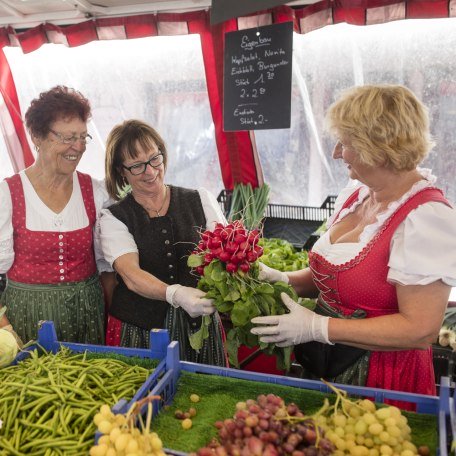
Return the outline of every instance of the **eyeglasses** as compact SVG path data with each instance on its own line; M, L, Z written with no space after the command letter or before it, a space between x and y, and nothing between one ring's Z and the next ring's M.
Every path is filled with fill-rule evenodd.
M66 144L74 144L79 140L82 144L86 144L90 142L92 140L92 136L89 134L78 136L65 136L51 129L48 130L53 133L59 140L61 143Z
M133 175L139 175L145 173L148 165L149 165L153 168L158 168L163 163L164 159L163 153L160 153L150 158L148 161L135 164L130 166L121 165L126 169Z

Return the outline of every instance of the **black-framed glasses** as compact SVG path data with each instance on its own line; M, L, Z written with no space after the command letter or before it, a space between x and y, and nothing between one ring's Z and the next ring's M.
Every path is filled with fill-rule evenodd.
M79 141L83 144L87 144L88 143L92 140L92 136L89 134L77 136L74 135L70 136L66 136L51 129L48 130L55 135L59 140L61 143L66 144L74 144L78 141Z
M148 161L135 164L130 166L121 165L126 169L133 175L138 175L142 174L146 171L148 164L153 168L157 168L163 164L164 158L163 153L161 152L156 155L150 158Z

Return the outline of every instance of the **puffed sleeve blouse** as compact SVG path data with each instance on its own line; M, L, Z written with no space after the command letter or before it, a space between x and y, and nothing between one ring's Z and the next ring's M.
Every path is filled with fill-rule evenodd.
M410 213L397 229L393 236L390 247L389 268L387 279L390 284L415 285L425 285L440 280L452 287L456 287L456 210L444 204L436 202L430 202L420 206ZM382 213L378 215L376 222L365 227L359 238L359 242L353 243L339 243L331 244L329 233L324 233L314 245L312 250L324 257L328 261L336 265L342 264L356 257L398 207L411 196L426 187L434 185L436 179L428 169L419 169L424 179L418 182L405 194L398 200L390 203L387 209ZM336 201L334 214L327 222L328 228L333 222L335 217L349 196L354 192L356 188L360 187L358 199L351 207L342 209L339 220L355 210L358 205L368 196L369 188L355 181L341 191Z
M110 209L103 209L98 223L99 227L97 230L99 233L101 244L105 259L111 266L116 259L125 254L130 253L137 253L138 249L135 240L124 223L111 214ZM217 222L225 223L226 220L216 199L209 191L204 188L199 188L198 190L206 220L206 229L213 230Z
M85 227L89 224L76 171L73 175L73 192L65 208L59 213L54 212L46 206L35 191L25 172L21 171L20 176L24 192L26 211L26 228L32 231L39 231L66 232L80 229ZM12 217L12 205L11 196L7 182L3 180L0 185L0 273L7 273L14 261L14 247ZM98 217L102 209L114 203L109 197L105 187L104 181L92 178L93 193L97 216ZM112 271L109 265L104 259L101 247L95 236L94 241L95 258L99 272Z

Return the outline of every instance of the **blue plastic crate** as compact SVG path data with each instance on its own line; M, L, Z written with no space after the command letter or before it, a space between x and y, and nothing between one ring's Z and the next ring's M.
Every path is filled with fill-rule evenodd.
M165 360L169 339L168 331L163 329L155 329L150 331L150 349L143 349L119 347L64 342L58 341L54 325L52 321L43 321L39 323L37 344L34 344L20 352L12 364L16 364L28 357L30 352L41 347L43 347L47 352L57 353L61 346L68 347L72 352L79 353L87 352L96 353L107 353L120 355L130 357L135 357L160 360L160 362L153 372L131 400L128 402L122 399L115 407L116 413L125 413L132 403L145 396L156 383L158 378L163 372L165 368Z
M58 341L54 325L52 321L43 321L39 323L37 343L32 345L21 351L12 363L14 365L30 356L31 352L41 347L47 351L56 354L62 345L75 353L85 353L83 352L114 354L130 357L137 357L145 359L154 359L159 361L159 363L152 373L138 390L130 401L123 399L113 406L112 410L115 414L127 412L132 404L142 398L148 395L157 384L159 380L165 371L169 340L169 335L167 330L161 329L154 329L150 331L150 349L142 349L119 347L64 342ZM97 442L99 436L97 432L95 436L95 442Z
M282 376L257 373L180 361L178 342L170 342L166 358L166 371L150 394L161 396L162 400L154 403L154 414L158 413L163 406L171 404L177 391L177 383L181 372L199 373L259 382L274 384L317 391L324 393L332 393L331 389L323 382ZM456 419L455 398L450 395L450 383L448 377L443 377L441 381L440 396L432 396L388 390L337 384L335 386L344 390L351 395L371 398L378 403L383 403L387 400L392 400L410 402L416 404L417 412L431 414L437 416L439 427L439 446L438 455L447 456L449 441L447 435L448 424L451 412L455 421L452 421L456 436ZM167 450L171 455L182 456L188 454L179 451Z

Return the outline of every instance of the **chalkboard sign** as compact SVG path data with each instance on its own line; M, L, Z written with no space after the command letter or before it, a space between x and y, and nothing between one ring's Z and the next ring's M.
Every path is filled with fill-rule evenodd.
M224 84L224 130L229 131L290 128L292 52L293 26L292 21L240 31L230 32L225 35Z

